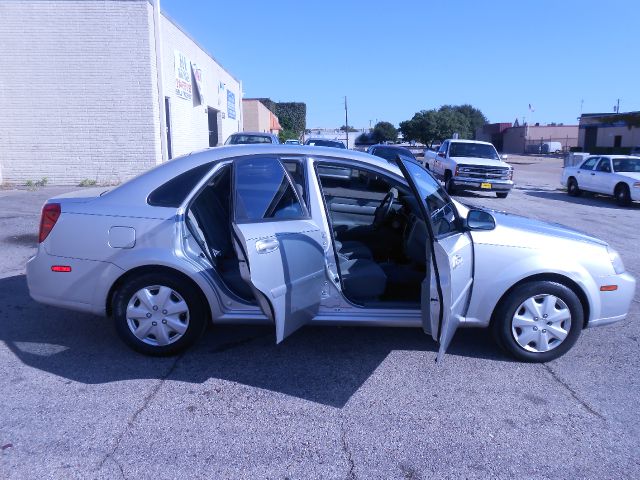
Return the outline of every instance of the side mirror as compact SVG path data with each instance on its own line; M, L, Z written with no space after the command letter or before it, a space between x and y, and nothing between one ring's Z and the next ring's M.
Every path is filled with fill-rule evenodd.
M474 210L469 211L467 216L466 225L469 230L491 230L495 229L496 224L495 219L491 214L483 210Z
M437 156L444 158L446 157L446 156L445 152L439 152L438 151Z
M508 155L506 154L502 154L500 158L504 161L506 161L508 159Z

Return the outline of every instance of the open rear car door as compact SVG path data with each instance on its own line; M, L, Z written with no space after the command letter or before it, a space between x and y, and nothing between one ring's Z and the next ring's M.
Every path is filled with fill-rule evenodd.
M252 288L262 311L275 322L277 343L311 320L318 310L325 273L325 259L322 230L310 217L301 194L279 159L273 156L250 156L236 159L233 169L233 228L242 277Z

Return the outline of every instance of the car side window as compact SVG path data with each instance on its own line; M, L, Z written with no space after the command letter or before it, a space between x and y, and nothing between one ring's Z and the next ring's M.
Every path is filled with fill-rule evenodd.
M596 168L597 171L602 172L610 173L611 171L611 167L609 158L602 158L598 164Z
M301 160L293 159L284 159L282 163L294 184L297 193L301 201L303 201L308 209L309 207L309 203L307 195L307 186L305 170L303 162Z
M299 219L308 217L307 209L301 201L292 181L285 169L278 159L274 157L245 157L234 161L234 216L236 221L240 223L248 223L274 219L284 220L291 219Z
M173 178L157 188L148 195L147 202L150 206L168 207L179 207L185 200L188 194L194 189L197 184L213 167L213 163L210 162L199 166L185 172Z
M438 153L446 153L449 144L446 140L444 143L442 143L438 151Z
M596 163L599 159L599 157L590 157L581 165L580 169L585 170L593 170L594 167Z

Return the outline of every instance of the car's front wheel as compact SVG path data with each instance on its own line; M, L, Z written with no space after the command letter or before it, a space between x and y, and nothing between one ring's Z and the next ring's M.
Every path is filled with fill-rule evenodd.
M575 293L568 287L559 283L548 281L533 281L518 286L503 300L497 309L492 320L492 330L497 343L517 359L532 362L545 362L558 358L568 351L577 341L584 324L584 314L581 302Z
M568 194L571 196L578 196L582 193L579 187L576 179L572 178L570 178L568 182L567 189Z
M117 333L124 342L135 350L145 354L161 356L179 353L195 342L202 334L207 324L207 313L197 287L168 273L159 272L142 274L128 279L116 291L113 298L113 312Z

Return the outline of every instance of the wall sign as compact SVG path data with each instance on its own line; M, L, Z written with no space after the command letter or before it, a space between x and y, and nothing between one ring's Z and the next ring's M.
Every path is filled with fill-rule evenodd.
M236 117L235 95L235 94L227 89L227 114L228 118L233 119L237 118Z
M191 64L188 58L182 53L174 49L174 62L176 82L175 88L175 92L178 97L188 100L192 99Z

